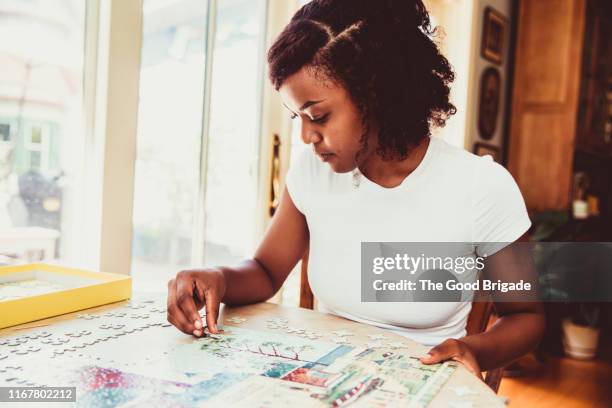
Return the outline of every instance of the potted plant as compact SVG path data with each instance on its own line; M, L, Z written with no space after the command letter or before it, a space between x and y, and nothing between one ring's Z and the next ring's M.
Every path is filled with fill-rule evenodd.
M606 243L574 241L567 227L569 219L566 213L550 211L538 214L535 218L532 240L534 241L534 259L539 278L540 297L546 305L549 346L556 343L558 348L562 347L566 355L580 359L589 359L595 356L599 338L600 306L597 302L608 298L607 292L612 282L608 266L612 264L612 246Z
M595 356L597 349L599 337L599 320L600 310L598 304L586 303L579 303L570 317L563 320L563 345L565 353L571 357L579 359L591 359Z

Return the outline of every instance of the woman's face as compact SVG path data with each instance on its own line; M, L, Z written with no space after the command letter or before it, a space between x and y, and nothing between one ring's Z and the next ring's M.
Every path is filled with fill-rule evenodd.
M311 144L316 155L323 161L329 163L333 171L340 173L349 172L356 168L355 158L361 147L361 136L363 132L361 114L345 89L331 81L325 81L317 80L309 69L303 68L292 76L288 77L279 90L284 105L291 113L292 117L300 118L301 124L301 136L304 143ZM368 156L370 152L365 152L360 160ZM372 146L372 142L368 139L368 146ZM367 135L370 140L372 135Z

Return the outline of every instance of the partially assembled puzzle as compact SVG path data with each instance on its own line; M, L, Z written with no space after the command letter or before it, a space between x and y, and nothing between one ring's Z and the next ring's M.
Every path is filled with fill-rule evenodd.
M28 279L12 282L0 283L0 302L10 300L19 299L31 296L35 296L43 294L50 293L61 290L66 289L65 286L55 282L51 282L35 279Z
M401 352L402 343L386 343L382 335L372 335L366 347L357 347L350 344L352 333L342 330L332 333L332 340L322 340L322 334L291 326L288 320L280 318L269 319L266 332L239 327L246 319L236 316L226 319L223 333L199 338L168 335L168 331L177 331L165 321L165 307L153 301L131 303L113 311L79 315L79 319L28 331L18 336L0 337L0 386L77 386L77 406L89 407L140 406L172 407L231 406L247 407L304 406L338 407L347 405L369 407L411 406L426 407L457 368L451 363L424 365L417 359Z

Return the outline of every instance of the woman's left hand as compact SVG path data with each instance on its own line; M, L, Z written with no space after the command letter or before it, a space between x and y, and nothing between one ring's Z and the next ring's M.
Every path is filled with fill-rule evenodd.
M424 364L433 364L442 362L448 360L453 360L462 363L466 368L480 379L483 380L479 364L474 354L466 343L460 340L454 339L448 339L430 350L426 356L420 358L420 361Z

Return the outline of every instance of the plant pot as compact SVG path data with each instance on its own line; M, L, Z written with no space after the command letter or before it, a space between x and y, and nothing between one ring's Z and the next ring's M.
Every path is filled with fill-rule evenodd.
M569 317L563 320L563 344L565 352L567 355L573 358L586 360L591 359L595 356L597 349L599 334L599 328L579 325L575 324Z

